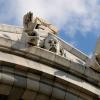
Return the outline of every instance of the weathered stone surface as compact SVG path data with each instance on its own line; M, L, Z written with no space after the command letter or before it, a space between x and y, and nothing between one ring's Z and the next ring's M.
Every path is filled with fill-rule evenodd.
M17 33L18 34L23 32L23 29L21 27L17 27L10 25L8 25L0 24L0 30L4 32L6 32Z
M100 37L97 42L95 50L91 58L87 60L86 65L87 66L92 68L98 72L100 72Z
M64 91L66 91L66 88L68 88L67 85L66 85L66 87L61 84L61 81L58 79L57 80L59 80L60 84L58 83L58 81L54 82L53 81L51 82L51 81L47 81L47 79L43 79L43 78L45 78L45 77L42 77L42 79L41 80L39 75L33 74L32 73L29 73L27 77L27 85L26 87L29 91L36 91L47 95L50 96L51 93L53 97L55 97L55 98L59 98L59 99L61 98L63 100L62 98L64 98L65 97L64 94L66 93ZM91 91L94 93L98 94L98 96L100 91L98 89L92 86L91 86L91 84L88 84L84 82L85 84L83 84L83 80L82 80L82 83L81 80L78 78L68 74L66 75L66 73L65 74L62 72L62 74L59 75L59 74L56 74L56 77L61 78L63 79L63 81L66 80L66 82L72 83L68 85L70 88L71 84L73 84L73 88L75 87L76 89L81 90L83 88L85 89L84 92L86 91L86 93L89 93ZM19 71L15 72L17 76L18 75L19 76L20 75L20 77L24 77L24 74L20 72L18 72ZM24 84L25 85L26 83L21 83L21 82L14 84L14 86L20 86L20 89L22 87L23 88L23 86L21 86L21 84ZM18 78L15 77L15 79L16 79L18 80L21 79L21 78L18 79ZM76 88L76 86L79 86L79 89L78 89L78 87ZM2 93L5 93L5 92L1 91ZM87 92L86 90L88 90L89 92ZM25 94L27 99L27 95ZM22 93L22 92L25 92L21 90L22 92L21 92ZM9 71L9 70L6 70L6 71ZM67 84L64 82L64 84ZM95 90L98 92L95 92ZM25 82L22 80L23 82ZM76 85L74 86L74 84ZM82 87L81 89L80 87ZM23 93L22 95L24 95ZM5 68L2 68L5 69ZM20 84L20 85L17 84ZM12 90L15 91L15 90ZM59 95L56 95L59 94ZM47 75L45 74L45 75ZM64 75L62 76L62 75ZM37 83L37 82L39 82ZM52 89L52 88L54 88ZM9 90L9 91L11 91ZM50 70L50 69L49 70ZM60 72L60 71L59 71ZM74 83L74 84L73 84ZM25 86L24 86L25 87ZM52 87L53 86L53 87ZM89 88L88 88L89 87ZM17 91L17 90L16 91ZM83 90L82 91L83 91ZM55 92L54 91L55 91ZM53 92L54 92L54 93ZM21 94L20 94L21 95ZM23 97L23 96L22 96ZM25 96L24 97L25 97Z
M79 100L79 97L74 95L75 94L68 93L67 91L66 95L65 100Z
M36 98L36 100L49 100L49 97L45 95L41 94L38 94Z
M96 73L93 69L86 68L85 73L84 74L89 77L86 78L90 78L91 76L92 79L97 81L98 82L100 75L100 74Z
M12 88L12 86L3 84L0 84L0 94L10 95L9 94Z
M22 98L22 99L27 100L35 100L35 98L37 94L37 93L32 91L26 90L23 95Z
M13 87L11 91L10 92L9 97L8 95L8 100L19 100L24 92L24 89L23 88Z
M95 52L96 55L100 55L100 36L97 41Z
M21 99L28 100L68 100L66 99L73 100L71 99L79 100L80 98L90 100L94 99L98 99L99 100L100 94L100 74L90 68L87 68L86 62L89 58L84 54L75 48L66 43L56 36L54 35L57 31L56 28L49 23L43 20L38 18L34 19L32 19L33 17L31 13L28 13L28 14L24 16L24 31L23 29L10 26L6 26L6 28L4 25L0 26L0 29L2 29L0 36L0 94L4 95L8 95L8 100L17 100ZM15 98L16 93L17 97ZM62 51L60 50L63 49Z
M77 73L75 74L79 73L81 77L83 75L84 75L86 68L86 66L73 62L71 62L70 67L73 71L74 69L74 73Z
M61 90L57 88L53 88L52 96L58 99L60 99L64 100L65 96L65 91Z
M35 54L40 57L43 57L44 59L41 58L41 60L47 59L51 61L54 61L55 55L54 53L49 52L46 50L45 49L45 53L43 49L39 48L37 48Z
M1 83L10 84L8 85L13 85L14 81L14 75L12 74L2 73L1 76Z
M72 63L68 60L58 55L55 55L55 57L54 62L61 65L66 66L66 68L69 68L71 64Z
M13 40L6 39L0 37L0 46L10 47L11 49L12 41Z
M50 85L45 83L40 83L40 92L45 94L49 96L51 96L52 92L52 88L54 88Z
M28 76L27 81L27 88L31 90L38 91L39 91L39 88L40 84L39 83L40 77L34 74L28 73L28 74L27 78Z
M57 41L57 37L56 39L52 34L49 34L46 38L44 44L44 48L48 50L56 53L56 54L60 54L60 45L58 39Z
M38 46L43 47L43 45L44 39L42 38L41 40L41 34L40 36L41 32L40 34L41 31L36 31L39 30L43 30L45 34L51 33L56 34L57 30L55 27L50 24L49 25L47 21L46 23L46 21L39 18L33 18L33 13L29 12L28 13L24 15L23 20L24 32L26 32L28 36L27 35L28 40L27 43L31 46Z
M84 88L88 87L87 88L88 90L99 95L97 96L100 96L100 89L95 86L93 88L93 85L89 84L90 83L83 81L85 82L81 82L83 83L82 86Z
M14 85L19 87L26 88L26 78L18 76L15 75L15 80Z

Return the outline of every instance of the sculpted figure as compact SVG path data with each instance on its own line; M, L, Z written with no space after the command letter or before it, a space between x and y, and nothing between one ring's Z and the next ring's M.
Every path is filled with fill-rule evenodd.
M66 58L67 57L66 52L66 50L62 48L60 48L60 55Z
M29 12L28 13L24 15L23 21L24 31L28 33L29 36L32 36L33 34L33 30L35 25L34 24L32 21L33 17L33 13Z
M37 17L35 18L33 18L33 13L29 12L28 13L24 15L23 20L24 32L27 33L28 37L27 35L28 39L28 44L34 46L38 46L42 47L45 45L43 44L45 39L48 35L48 33L56 34L56 30L57 31L55 27L54 27L49 23L46 21L42 19ZM45 48L49 50L54 52L58 52L58 45L57 47L58 43L57 39L51 38L51 41L50 39L48 44L50 45L49 48L46 44L46 43L49 38L49 36L47 40L46 38L45 47Z
M45 40L44 44L44 48L48 50L56 53L59 54L59 50L60 52L59 48L60 46L59 45L59 41L51 34L49 34Z
M38 33L34 31L32 34L32 36L28 36L29 40L28 38L28 44L32 46L39 46L40 39L39 38L39 34Z
M35 30L34 32L35 22L34 24L32 20L33 18L33 13L29 12L26 14L25 13L23 20L24 32L26 32L28 36L28 44L34 46L38 46L39 44L39 35Z

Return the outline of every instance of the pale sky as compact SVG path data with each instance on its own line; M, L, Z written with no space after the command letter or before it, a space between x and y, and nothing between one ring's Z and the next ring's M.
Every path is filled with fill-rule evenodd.
M60 37L65 40L65 41L70 43L83 52L89 55L91 55L95 47L97 38L100 36L100 0L0 0L0 23L13 25L22 26L23 16L23 15L29 11L33 12L34 16L38 16L46 19L53 24L58 27L60 31L59 33L59 37Z

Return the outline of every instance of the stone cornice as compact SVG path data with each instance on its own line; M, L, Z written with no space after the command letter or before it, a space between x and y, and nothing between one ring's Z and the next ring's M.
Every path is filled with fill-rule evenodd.
M1 65L5 66L3 65L11 66L13 65L14 66L18 69L25 70L29 70L29 68L32 72L32 70L36 70L47 74L56 77L63 82L65 83L63 84L67 84L70 83L70 86L79 90L85 92L87 91L86 95L88 93L90 95L99 96L100 92L99 88L98 87L91 84L87 82L83 79L77 77L63 71L56 68L51 67L47 65L43 64L42 63L31 60L21 57L15 55L2 52L0 52L0 56L1 54L0 59ZM6 84L7 84L9 83L6 81L3 82L7 82ZM43 59L42 57L40 60ZM4 76L4 79L3 80L6 78Z
M0 38L0 51L6 52L7 53L16 55L21 56L25 58L41 62L42 63L44 63L51 66L52 68L52 66L65 72L69 72L79 77L81 77L86 80L87 80L91 83L93 82L95 84L100 87L100 73L98 73L90 68L86 67L83 65L73 62L58 55L56 55L56 54L44 49L38 47L22 48L21 48L24 44L19 42L19 45L16 45L14 46L15 41L9 40L2 38Z
M77 57L86 62L89 58L88 56L74 47L73 47L69 44L64 41L60 38L52 34L52 35L58 39L61 43L64 48L65 49L69 52L76 56ZM3 32L7 32L15 34L22 34L23 32L23 28L21 27L9 25L1 24L0 27L0 31Z

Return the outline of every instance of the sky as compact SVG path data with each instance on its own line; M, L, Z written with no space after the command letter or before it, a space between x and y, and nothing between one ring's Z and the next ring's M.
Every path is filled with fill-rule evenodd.
M0 24L7 24L19 26L22 26L23 20L23 15L30 11L34 13L32 14L35 16L41 17L47 20L53 24L53 25L57 26L59 30L59 34L58 36L78 49L84 53L90 56L91 56L95 48L97 39L100 35L100 0L0 0Z

